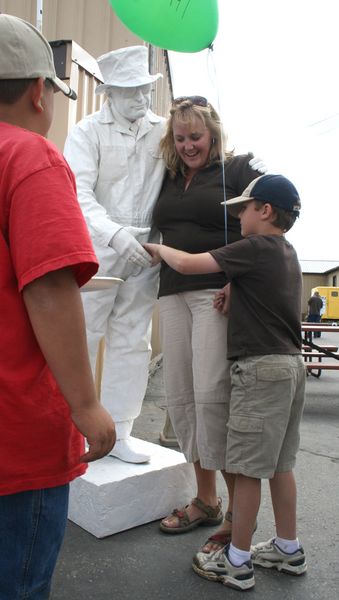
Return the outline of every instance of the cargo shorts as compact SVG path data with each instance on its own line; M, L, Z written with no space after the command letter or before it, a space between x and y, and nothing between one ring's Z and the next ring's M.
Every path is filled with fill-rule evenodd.
M300 438L299 429L304 405L305 385L305 366L301 355L266 355L250 357L234 361L231 368L231 393L226 455L226 471L255 478L272 478L276 472L286 472L292 470L295 465Z

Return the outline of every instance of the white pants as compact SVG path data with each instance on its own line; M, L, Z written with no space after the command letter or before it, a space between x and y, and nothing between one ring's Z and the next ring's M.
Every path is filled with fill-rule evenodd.
M188 462L200 461L201 466L206 469L224 469L226 458L227 423L229 411L230 387L230 363L227 359L227 317L219 313L212 305L216 290L198 290L161 297L159 303L161 341L163 356L165 389L169 415L180 446Z
M99 341L105 337L105 351L101 387L101 401L116 423L117 438L124 439L130 434L134 420L140 413L147 385L150 355L151 321L158 290L158 268L145 268L135 275L129 275L124 282L104 291L92 292L83 292L82 297L85 314L88 345L92 369L94 374ZM105 261L96 248L100 264L99 275L110 275L124 278L133 268L121 269L118 264L105 270ZM105 253L112 263L112 251L108 249Z

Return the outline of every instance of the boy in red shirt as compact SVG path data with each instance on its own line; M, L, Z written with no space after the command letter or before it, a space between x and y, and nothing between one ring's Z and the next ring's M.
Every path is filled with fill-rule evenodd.
M76 98L75 93L56 76L51 49L46 39L31 24L10 15L0 14L0 357L0 557L0 597L4 600L23 598L48 598L52 574L63 537L67 516L69 482L86 471L87 463L106 455L115 444L114 422L97 400L89 362L83 314L79 288L96 273L98 265L77 200L73 174L55 146L45 139L52 121L54 92L61 90L67 97ZM89 449L85 454L83 435L87 438Z

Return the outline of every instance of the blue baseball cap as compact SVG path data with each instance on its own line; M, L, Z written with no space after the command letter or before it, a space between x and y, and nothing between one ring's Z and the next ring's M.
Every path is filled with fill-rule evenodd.
M221 202L230 208L230 213L237 216L240 209L240 204L253 200L257 200L282 209L299 217L299 212L301 207L301 203L299 195L294 185L285 177L281 175L267 174L254 179L241 194L243 195Z

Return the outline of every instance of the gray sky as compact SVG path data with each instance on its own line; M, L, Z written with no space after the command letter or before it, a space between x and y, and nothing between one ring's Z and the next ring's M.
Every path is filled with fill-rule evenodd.
M219 28L213 52L206 50L193 54L169 52L175 95L192 94L204 95L218 108L229 137L229 146L234 147L237 153L251 151L265 160L270 172L283 173L295 183L302 199L302 213L299 221L287 236L296 248L300 259L320 259L339 260L339 78L339 39L338 30L339 0L287 0L279 3L272 0L219 0Z

